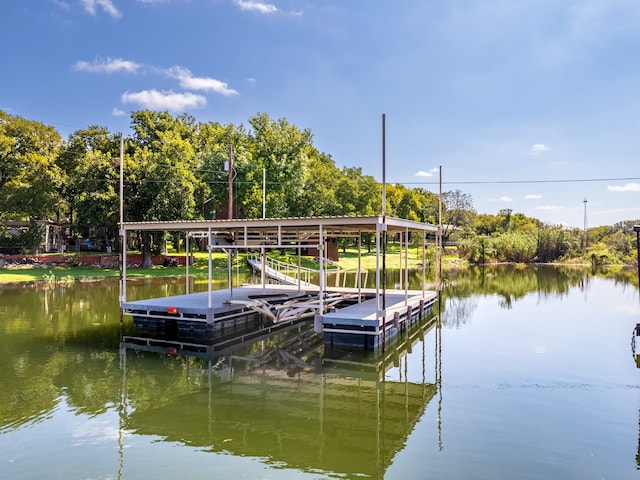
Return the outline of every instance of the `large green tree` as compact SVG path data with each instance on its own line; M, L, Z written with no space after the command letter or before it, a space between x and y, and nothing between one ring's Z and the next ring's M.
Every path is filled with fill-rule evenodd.
M267 181L266 202L267 216L272 217L301 216L301 198L304 192L305 180L309 166L309 157L313 150L311 130L300 130L285 119L273 120L265 113L260 113L250 119L252 143L251 148L252 154L251 171L247 173L247 181L254 181L262 177L262 170L265 169Z
M81 129L72 133L56 159L56 164L60 169L63 181L59 187L60 200L58 218L67 218L72 228L77 224L81 227L97 226L105 231L113 230L113 208L117 208L117 198L114 205L113 195L117 195L118 165L113 159L119 157L119 135L112 134L104 127L93 125L85 129ZM80 202L80 212L76 218L77 203Z
M189 219L196 218L196 208L195 193L198 180L196 176L197 163L193 144L195 137L195 127L192 128L191 116L174 118L168 114L142 111L132 113L135 136L128 142L129 164L125 160L126 182L126 197L125 220L132 221L143 221ZM143 267L151 266L152 237L148 234L142 234ZM160 130L156 128L159 124Z
M35 121L29 120L0 111L0 211L11 217L35 219L45 219L54 214L59 197L58 192L61 181L60 170L54 162L62 145L61 137L54 128Z

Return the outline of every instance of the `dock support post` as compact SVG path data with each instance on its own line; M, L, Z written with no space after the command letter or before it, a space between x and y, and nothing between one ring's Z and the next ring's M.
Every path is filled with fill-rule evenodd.
M409 244L409 231L407 226L404 233L405 237L405 249L404 258L405 262L404 266L405 284L405 305L408 305L408 295L409 285L408 266Z
M399 274L398 287L401 291L403 288L404 273L403 264L404 242L404 236L402 231L398 233L399 241Z
M324 237L323 228L321 224L319 226L319 244L318 246L319 256L319 310L320 314L324 313L325 278L324 263Z
M358 297L358 303L361 303L362 299L361 292L362 283L361 278L361 244L362 240L361 233L359 230L358 235L358 253L357 274L357 278L356 283L357 281Z
M424 299L426 291L426 232L422 230L422 294ZM422 307L421 310L422 312Z
M323 331L323 318L322 314L316 314L314 317L314 332L317 333L322 333Z
M185 238L185 270L186 282L185 293L189 295L189 265L190 261L189 257L190 251L190 245L189 241L190 233L186 231Z
M299 245L297 248L297 281L298 291L302 290L301 289L301 284L302 280L301 275L301 249ZM299 231L296 232L297 238L299 238Z
M123 227L120 231L122 247L120 266L120 303L121 305L126 302L126 293L127 271L127 238L126 231Z
M266 255L265 248L261 246L261 251L260 255L261 259L261 282L263 290L265 289L266 285L266 278L265 274L266 264Z
M208 309L212 309L212 244L211 229L209 226L208 231Z

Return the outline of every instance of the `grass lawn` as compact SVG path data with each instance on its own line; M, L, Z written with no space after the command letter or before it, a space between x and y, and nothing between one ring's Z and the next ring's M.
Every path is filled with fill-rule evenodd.
M0 283L31 282L37 282L42 281L50 283L80 280L96 280L114 278L119 278L119 269L87 266L19 266L19 267L0 268ZM171 267L155 266L153 268L145 269L134 267L127 268L127 278L141 278L179 276L186 276L186 266ZM208 258L206 253L196 253L195 258L195 263L189 267L189 274L196 277L208 275ZM223 253L217 253L212 256L213 276L226 275L227 269L227 256ZM238 266L249 271L242 257Z
M50 283L79 280L119 278L119 269L84 266L39 266L33 267L25 266L16 268L0 268L0 283L29 282L35 282L42 281ZM144 269L131 267L127 268L127 278L180 276L184 276L186 272L186 266L171 267L155 266L150 269ZM340 261L327 267L335 269L337 265L343 270L356 270L358 263L358 254L357 249L340 250ZM208 256L206 252L194 252L195 263L189 267L190 275L196 277L204 277L208 275ZM222 276L227 274L228 259L226 253L214 253L212 257L213 276ZM387 250L386 265L389 269L399 268L401 262L404 267L404 255L401 261L398 244L390 244ZM270 251L269 257L297 266L298 260L296 250L286 250L283 256L279 250ZM408 265L411 269L422 264L422 247L409 247ZM374 270L376 266L376 258L375 253L367 253L364 248L361 253L361 269ZM246 255L241 253L234 261L233 267L239 267L241 272L250 272L245 261ZM301 266L314 269L319 268L311 257L303 257L301 259ZM427 252L427 264L434 264L432 250Z
M405 262L404 253L404 248L402 254L402 260L400 254L399 244L389 244L387 248L386 262L386 267L393 269L404 267ZM358 265L358 250L348 248L344 251L340 250L340 259L338 263L341 269L356 270ZM375 251L373 248L371 253L367 253L366 249L361 250L361 268L368 270L375 270L376 266L376 258ZM422 248L410 247L408 251L408 256L407 263L410 269L422 265ZM426 259L427 264L434 262L433 255L433 250L427 250Z

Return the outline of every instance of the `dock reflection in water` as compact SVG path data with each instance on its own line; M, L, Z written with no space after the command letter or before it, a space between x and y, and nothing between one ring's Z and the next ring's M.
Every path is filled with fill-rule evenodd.
M439 317L432 315L417 323L384 352L352 352L332 350L324 346L322 334L313 333L313 323L297 324L247 342L240 331L236 342L216 343L212 338L172 338L140 332L124 337L120 347L124 394L121 422L130 433L158 436L169 442L177 442L207 451L260 458L269 464L309 472L345 475L363 475L381 479L397 453L402 449L429 402L439 394ZM166 371L162 368L149 368L151 358L162 364L166 356L151 355L147 352L176 354L186 364L184 385L191 384L193 388L176 388L170 395L151 399L141 383L157 386L165 381ZM407 381L406 355L417 348L422 350L422 383ZM386 373L395 366L401 378L389 380ZM427 335L432 328L436 335Z

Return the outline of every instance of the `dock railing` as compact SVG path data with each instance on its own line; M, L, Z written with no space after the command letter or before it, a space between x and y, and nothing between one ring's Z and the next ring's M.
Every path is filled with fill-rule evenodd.
M283 262L265 255L264 260L265 274L271 278L287 284L305 286L315 286L311 281L312 274L318 274L318 270L308 268ZM260 254L251 254L247 256L247 261L252 268L257 271L262 271L262 258Z
M267 256L265 256L265 274L271 278L287 284L306 286L318 286L312 282L313 275L318 279L320 272L319 270L287 263ZM325 285L327 285L326 275L335 275L335 287L347 287L347 279L350 274L354 274L354 283L353 288L364 287L367 285L369 270L355 270L341 269L338 267L324 270L325 278ZM262 263L260 254L251 254L246 257L249 264L255 271L262 271Z

